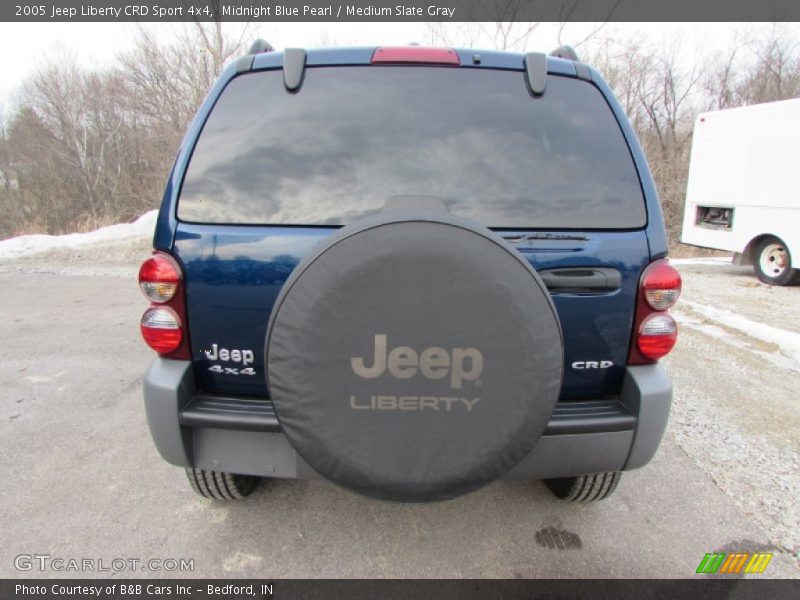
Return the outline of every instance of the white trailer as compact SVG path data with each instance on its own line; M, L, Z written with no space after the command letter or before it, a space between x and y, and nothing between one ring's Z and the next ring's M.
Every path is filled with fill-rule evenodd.
M800 99L701 113L695 122L682 232L682 243L733 252L735 264L752 264L760 280L781 286L800 282L800 135Z

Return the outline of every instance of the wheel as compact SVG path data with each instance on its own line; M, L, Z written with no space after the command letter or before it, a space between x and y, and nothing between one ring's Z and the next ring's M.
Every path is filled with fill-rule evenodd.
M195 492L201 496L221 500L233 500L242 499L250 494L256 486L258 478L253 476L235 474L213 471L207 471L202 469L186 468L186 473L190 483Z
M621 478L621 472L609 472L546 480L544 481L553 494L560 499L571 502L590 502L602 500L610 496L615 490Z
M800 274L793 266L790 252L781 239L773 237L768 237L761 241L756 248L754 264L757 277L763 282L773 285L791 285L800 283Z

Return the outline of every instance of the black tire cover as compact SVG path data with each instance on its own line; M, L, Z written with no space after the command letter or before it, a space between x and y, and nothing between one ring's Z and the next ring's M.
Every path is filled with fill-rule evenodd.
M360 220L328 238L293 270L273 308L266 339L266 363L269 392L282 428L297 453L318 473L349 489L369 496L398 501L425 501L445 499L472 491L504 474L530 452L542 434L560 393L563 370L563 350L560 324L546 287L527 261L501 238L473 222L447 214L394 212Z

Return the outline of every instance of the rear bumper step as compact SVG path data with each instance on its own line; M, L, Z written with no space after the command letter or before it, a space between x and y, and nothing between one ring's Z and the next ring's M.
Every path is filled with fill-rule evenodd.
M607 400L570 401L558 403L545 430L544 435L561 435L624 431L633 430L636 425L636 418L619 399L609 399Z
M180 413L180 423L185 426L254 431L279 432L281 430L272 401L268 399L231 397L207 395L197 395L192 400Z
M192 401L180 412L180 423L185 426L250 431L279 432L282 430L276 415L272 401L267 399L205 395L195 395ZM562 435L633 430L636 425L636 418L618 399L561 402L557 404L543 435Z

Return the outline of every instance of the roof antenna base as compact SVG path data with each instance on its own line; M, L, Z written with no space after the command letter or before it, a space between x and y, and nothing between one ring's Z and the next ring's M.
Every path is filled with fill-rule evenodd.
M550 56L570 60L575 62L579 62L579 58L574 48L568 45L563 45L550 52Z
M251 45L248 51L248 54L257 54L270 52L274 51L274 47L265 40L259 38L254 41Z

